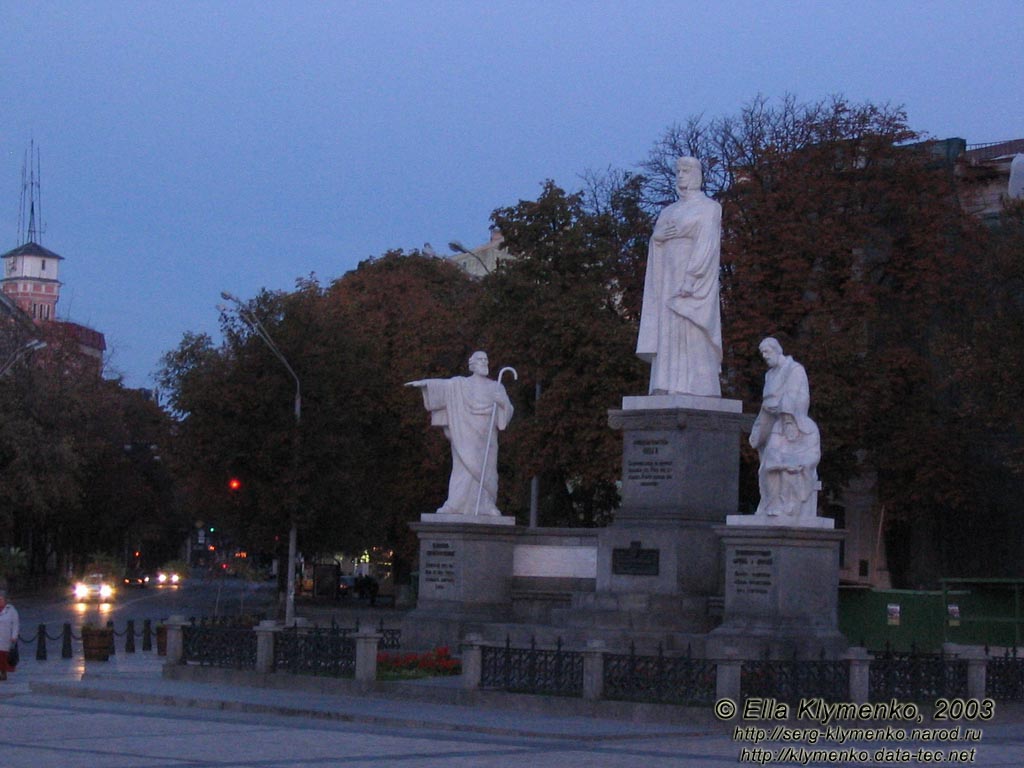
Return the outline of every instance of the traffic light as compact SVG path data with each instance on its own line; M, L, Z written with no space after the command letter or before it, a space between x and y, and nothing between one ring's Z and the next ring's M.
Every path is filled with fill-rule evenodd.
M242 486L242 483L240 479L236 477L231 477L228 482L228 488L230 492L236 492L240 490Z

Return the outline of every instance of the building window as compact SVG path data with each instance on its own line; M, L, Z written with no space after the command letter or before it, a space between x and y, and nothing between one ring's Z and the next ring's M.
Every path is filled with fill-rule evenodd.
M42 258L41 263L41 271L46 271L46 260Z

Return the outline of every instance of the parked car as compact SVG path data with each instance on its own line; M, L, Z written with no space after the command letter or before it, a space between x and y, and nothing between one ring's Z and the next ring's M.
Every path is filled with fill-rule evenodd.
M73 590L73 595L76 600L83 602L91 601L108 602L114 598L115 592L111 579L101 573L92 573L75 583Z

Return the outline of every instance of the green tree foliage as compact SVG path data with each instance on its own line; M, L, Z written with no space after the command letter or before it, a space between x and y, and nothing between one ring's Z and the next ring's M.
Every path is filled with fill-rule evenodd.
M607 410L620 407L621 394L643 391L643 368L632 352L635 341L637 255L636 224L623 214L630 209L643 220L636 207L628 209L630 187L618 189L603 210L588 210L581 194L567 194L549 181L538 199L496 211L493 220L503 233L507 249L514 256L483 281L484 298L481 304L481 325L487 329L491 365L512 364L522 377L514 387L518 410L505 451L505 462L514 469L516 481L506 489L514 495L504 506L523 510L528 481L534 474L542 478L542 522L551 525L591 525L606 519L619 500L615 485L621 470L620 439L607 425Z
M283 541L293 514L299 525L301 547L307 554L361 551L363 547L408 536L407 521L441 504L445 484L426 485L422 478L443 475L442 435L431 435L418 395L401 384L424 375L447 375L463 367L469 344L465 312L475 286L453 266L440 260L394 252L366 262L325 288L313 280L302 281L293 293L263 292L247 304L245 312L258 318L298 376L301 384L301 421L297 428L293 410L296 383L246 322L231 312L221 316L225 342L218 348L208 336L187 335L177 349L165 356L162 378L180 422L176 464L192 518L205 523L216 521L242 545L268 552ZM238 477L243 486L232 494L226 486L230 477Z
M126 549L178 547L182 527L176 523L169 475L157 459L162 446L167 446L169 423L158 407L141 393L121 387L120 382L102 379L91 363L84 361L74 339L64 338L58 325L47 334L47 347L0 379L0 516L0 538L24 549L31 574L81 569L90 551L103 551L123 563Z
M953 171L936 144L923 141L910 129L902 109L831 99L804 105L789 97L775 105L758 97L736 116L710 121L696 118L665 133L647 161L644 200L651 204L668 193L672 158L691 153L703 160L708 187L723 204L723 256L722 281L726 390L747 402L758 402L764 369L756 352L761 337L774 334L805 365L811 380L813 414L822 430L824 451L820 470L829 498L838 501L851 477L867 472L877 477L877 496L894 531L919 537L892 541L895 565L908 560L901 553L939 549L956 534L952 522L978 515L978 499L996 503L982 474L965 469L978 466L977 433L963 408L962 392L954 377L957 361L949 335L960 336L965 315L992 320L1002 331L1009 325L984 307L978 270L979 225L960 210ZM985 411L1011 393L997 384L972 402ZM932 573L896 573L917 584L954 565L936 554ZM1009 264L993 265L990 274L1003 274Z

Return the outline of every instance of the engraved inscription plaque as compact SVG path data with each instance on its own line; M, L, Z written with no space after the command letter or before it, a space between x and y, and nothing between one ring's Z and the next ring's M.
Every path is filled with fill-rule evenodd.
M642 549L640 541L633 541L628 548L617 548L612 550L612 573L616 575L639 576L659 576L660 554L659 549Z
M641 437L632 440L632 450L628 451L625 469L626 480L646 488L657 488L661 483L673 480L673 463L669 441L663 438Z
M730 564L732 571L735 594L767 595L773 585L772 579L773 554L770 550L756 549L736 549Z
M423 554L424 558L422 578L423 592L425 596L438 599L454 598L456 575L455 559L456 555L454 546L451 542L437 541L429 541Z

